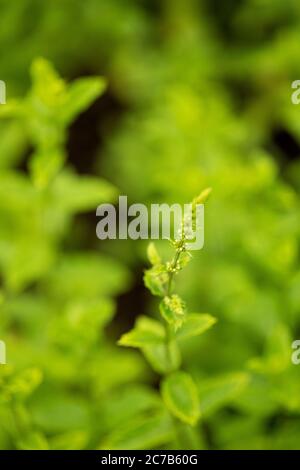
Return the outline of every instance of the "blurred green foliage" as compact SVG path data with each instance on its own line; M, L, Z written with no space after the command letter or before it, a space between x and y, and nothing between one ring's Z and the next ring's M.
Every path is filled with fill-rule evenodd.
M0 57L1 80L7 83L7 104L0 107L0 265L1 287L0 339L6 341L8 365L0 366L0 448L51 449L205 448L300 449L300 368L291 363L291 342L300 336L299 202L300 180L300 108L291 104L291 81L299 79L300 1L254 0L219 2L208 0L66 0L1 2ZM204 250L193 253L193 260L178 279L179 290L192 311L208 311L219 320L204 336L192 338L182 344L184 369L192 375L199 391L201 418L191 434L176 428L156 388L158 378L137 351L118 347L115 342L141 312L140 282L146 262L144 241L96 242L94 210L99 203L116 201L118 194L127 194L130 202L187 202L204 187L213 186L213 194L206 211L206 240ZM144 314L157 312L157 302L142 296ZM158 250L166 255L169 249L162 241Z

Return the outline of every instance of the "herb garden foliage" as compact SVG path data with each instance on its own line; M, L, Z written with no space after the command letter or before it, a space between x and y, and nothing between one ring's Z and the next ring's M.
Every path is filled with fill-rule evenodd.
M299 77L300 4L298 0L212 2L208 0L99 0L47 2L20 0L16 2L1 2L0 79L7 83L7 104L0 107L0 258L1 290L0 339L6 341L8 365L0 367L0 449L63 449L211 448L300 449L300 368L291 363L291 343L300 335L299 204L300 176L300 107L291 105L291 82ZM205 211L205 249L193 253L193 259L176 278L176 290L165 291L173 266L160 260L171 256L167 242L159 242L148 250L152 267L145 272L145 285L162 297L159 310L156 297L144 295L140 280L147 265L144 241L96 242L94 212L101 202L114 202L119 194L129 195L129 202L188 202L204 187L214 187ZM198 337L215 320L199 311L209 312L219 321L204 334ZM115 344L121 334L120 343L140 349L125 348ZM68 79L66 84L55 70Z

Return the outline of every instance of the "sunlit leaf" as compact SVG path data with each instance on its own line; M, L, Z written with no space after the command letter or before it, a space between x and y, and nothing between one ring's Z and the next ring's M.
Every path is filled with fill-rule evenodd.
M163 399L167 407L173 415L182 421L189 424L194 425L196 424L200 416L200 405L197 388L190 375L182 371L178 371L171 374L164 379L161 386L161 391Z

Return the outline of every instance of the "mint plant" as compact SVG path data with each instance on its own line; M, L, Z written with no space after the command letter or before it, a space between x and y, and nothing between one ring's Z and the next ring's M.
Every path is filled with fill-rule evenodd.
M200 335L210 328L217 320L209 314L193 313L188 313L184 300L174 292L174 280L178 273L190 262L191 255L187 248L187 243L191 229L195 223L197 205L202 204L207 200L211 190L208 188L192 201L192 213L190 217L185 217L182 222L182 226L178 237L170 241L175 251L173 258L164 263L153 242L148 245L148 257L152 267L145 271L144 280L145 285L153 295L161 298L159 309L162 321L144 316L138 317L134 328L120 338L118 345L140 349L149 363L156 372L163 376L160 387L162 397L166 407L173 416L184 423L190 425L194 425L198 422L200 415L200 406L197 387L191 375L181 369L181 363L180 340Z
M77 173L70 160L66 147L69 124L104 92L105 82L102 77L79 78L68 84L47 60L39 57L31 66L32 85L25 97L13 100L10 95L6 105L0 108L0 117L8 129L4 136L6 153L2 147L0 167L0 277L0 337L7 345L7 365L0 364L0 448L37 449L86 448L94 434L99 439L105 428L96 434L87 417L101 393L101 402L111 397L111 389L116 384L132 380L130 376L124 377L119 373L114 376L109 365L110 375L107 379L95 372L99 364L127 362L132 359L127 355L120 358L122 352L111 348L104 334L104 328L114 315L115 307L114 296L126 288L130 273L117 260L91 249L83 250L74 226L77 214L93 210L101 202L114 201L118 190L100 176ZM29 148L18 147L15 130ZM131 364L133 373L138 373L139 365ZM79 392L75 399L70 391L72 387ZM27 166L21 171L16 162ZM28 153L24 162L25 149Z

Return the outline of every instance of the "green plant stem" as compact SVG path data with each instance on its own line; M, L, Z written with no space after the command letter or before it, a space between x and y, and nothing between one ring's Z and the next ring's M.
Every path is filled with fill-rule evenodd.
M177 250L174 258L171 265L168 282L167 289L167 296L169 296L171 292L172 287L172 283L174 275L174 273L173 269L175 269L180 256L180 252L181 251Z
M175 269L180 258L180 256L182 252L182 248L184 243L184 239L182 239L181 242L180 246L177 249L174 257L171 263L168 282L167 287L166 295L169 296L171 293L173 277L174 277L174 269Z
M194 441L197 441L197 434L196 430L190 430L187 425L182 425L177 419L173 418L173 423L178 442L181 448L184 449L188 447L189 449L198 448ZM180 257L183 252L184 242L184 238L182 238L178 247L177 247L175 255L171 263L170 270L168 274L168 281L166 291L166 296L170 296L171 294L173 278L174 278L175 270L180 259ZM166 353L169 361L171 364L171 354L170 350L171 344L175 339L175 334L173 329L171 325L165 322L166 342Z
M174 271L180 258L180 256L182 252L182 247L184 243L184 239L182 239L181 242L180 246L176 249L176 252L174 257L171 263L170 270L168 274L168 282L166 291L166 295L170 297L172 287L172 283L175 272L176 271ZM172 341L174 341L174 331L171 325L170 325L166 322L165 321L166 343L166 352L169 363L171 363L171 354L170 350Z

